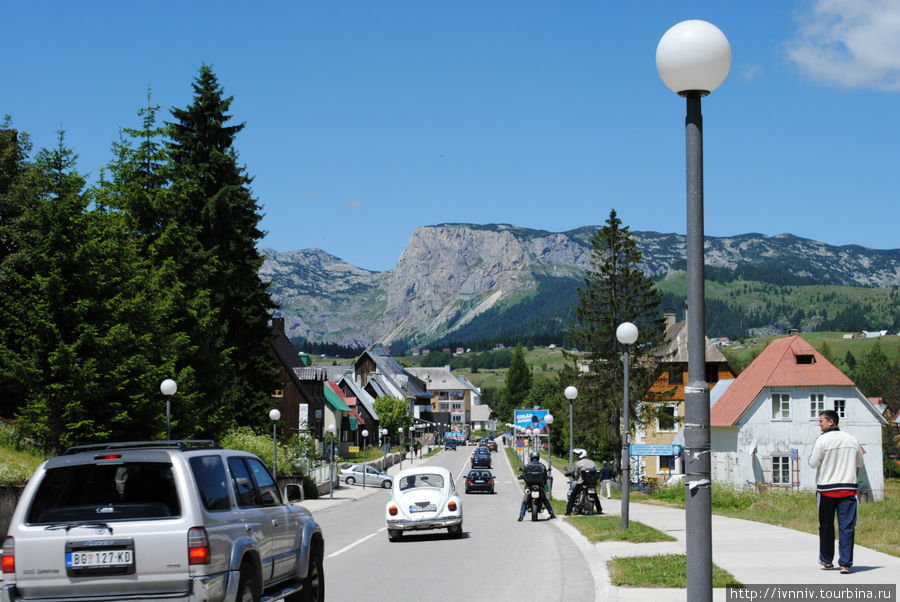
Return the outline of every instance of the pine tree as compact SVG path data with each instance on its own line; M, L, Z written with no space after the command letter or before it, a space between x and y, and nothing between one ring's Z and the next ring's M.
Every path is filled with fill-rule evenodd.
M525 359L525 350L520 344L514 348L512 360L505 379L505 397L503 411L497 413L504 417L512 418L514 410L524 408L525 401L531 388L532 376Z
M568 362L561 375L561 383L576 385L579 391L574 407L574 434L576 446L583 447L601 455L619 455L621 448L620 410L623 397L620 375L623 369L620 345L614 336L618 325L629 320L639 328L639 342L631 346L630 399L635 424L647 419L648 412L641 412L640 400L653 382L655 369L654 352L664 343L664 322L660 309L662 296L639 266L642 256L627 227L623 227L613 209L604 226L597 230L591 238L592 250L591 263L579 292L580 303L576 308L576 319L570 330L570 339L581 352L577 354L566 353Z
M153 248L156 257L171 262L176 280L184 285L185 300L196 310L177 325L179 331L186 333L195 349L190 357L184 357L179 368L190 366L195 371L195 386L202 396L196 409L204 416L204 423L192 422L195 432L215 434L234 424L264 426L270 394L275 384L275 373L268 356L270 337L268 328L269 312L275 307L258 273L263 260L255 245L264 235L258 228L260 208L250 191L251 180L238 164L234 141L244 124L227 125L232 97L225 97L211 68L204 64L194 83L194 100L186 109L173 109L168 141L170 193L160 213L161 233Z
M28 173L38 195L24 207L16 252L3 262L0 277L4 284L2 309L3 343L0 359L0 380L4 385L4 396L13 396L17 419L52 448L97 440L143 438L152 432L152 418L157 401L147 394L147 367L154 363L153 338L147 334L150 295L136 248L124 234L121 216L96 206L84 190L85 178L76 171L76 154L64 144L64 134L60 132L56 148L40 151ZM6 387L15 378L21 385Z

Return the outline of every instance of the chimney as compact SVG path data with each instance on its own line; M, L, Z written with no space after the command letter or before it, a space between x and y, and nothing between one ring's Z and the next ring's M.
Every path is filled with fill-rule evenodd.
M665 329L668 330L676 324L676 314L674 310L666 310L663 314L665 325Z
M285 333L284 329L285 323L284 317L272 317L272 328L273 334L278 335L284 335Z

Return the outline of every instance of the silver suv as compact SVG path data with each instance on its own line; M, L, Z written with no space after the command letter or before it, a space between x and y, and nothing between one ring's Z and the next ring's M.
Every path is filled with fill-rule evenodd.
M294 602L324 599L323 533L308 511L289 500L286 504L269 471L258 457L246 452L222 449L212 441L163 441L77 446L43 464L30 479L14 512L3 548L1 602L33 600L105 600L226 601L258 602L262 596Z

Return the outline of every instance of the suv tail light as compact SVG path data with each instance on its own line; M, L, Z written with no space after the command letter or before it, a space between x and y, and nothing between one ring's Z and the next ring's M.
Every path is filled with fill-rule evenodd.
M14 540L13 536L8 536L5 541L2 550L2 573L15 573L15 563Z
M204 527L192 527L188 533L188 549L189 565L196 565L209 564L211 557L210 545L207 533Z

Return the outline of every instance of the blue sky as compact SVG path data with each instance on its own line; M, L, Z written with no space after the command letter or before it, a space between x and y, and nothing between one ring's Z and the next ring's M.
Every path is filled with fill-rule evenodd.
M732 44L732 69L723 85L703 101L705 170L705 232L713 236L790 233L836 245L856 244L879 249L900 249L900 3L890 0L565 2L438 2L362 1L273 3L201 2L43 2L0 0L2 75L0 79L0 111L31 136L36 148L52 146L59 127L79 156L79 169L94 176L111 158L110 146L121 127L137 127L148 86L168 121L170 109L191 103L191 84L203 61L211 65L232 102L232 116L246 125L236 144L264 213L262 246L284 251L318 247L362 268L392 269L416 227L447 222L504 223L556 232L604 222L613 207L630 229L685 233L684 101L665 87L655 70L655 46L668 28L685 19L705 19L721 28Z

